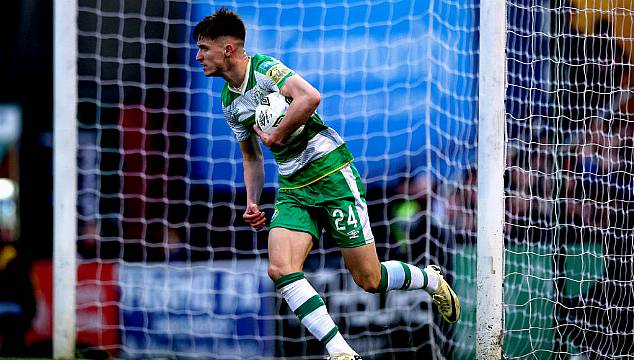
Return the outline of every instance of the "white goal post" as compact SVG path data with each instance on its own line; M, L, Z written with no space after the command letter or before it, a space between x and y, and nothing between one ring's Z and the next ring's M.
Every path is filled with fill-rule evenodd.
M504 324L504 302L503 294L504 272L504 196L505 146L505 129L506 41L506 0L501 0L480 2L479 52L478 137L478 197L477 262L476 351L478 359L502 359L502 351Z
M77 282L76 278L77 200L77 101L77 0L54 0L53 60L54 76L54 154L53 158L54 186L54 202L53 287L54 291L53 302L53 357L58 358L74 358L76 335L76 305L75 298Z

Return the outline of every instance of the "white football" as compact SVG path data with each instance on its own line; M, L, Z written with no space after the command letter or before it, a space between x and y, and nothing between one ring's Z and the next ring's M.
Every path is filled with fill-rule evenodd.
M273 92L262 98L255 110L255 120L260 129L265 133L268 134L272 133L275 129L284 119L286 111L290 105L291 99L284 96L278 92ZM291 134L290 138L294 137L300 134L304 128L302 124L298 129Z

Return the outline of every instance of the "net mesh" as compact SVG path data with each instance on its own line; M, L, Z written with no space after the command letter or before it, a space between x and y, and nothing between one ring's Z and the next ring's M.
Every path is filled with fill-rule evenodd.
M355 286L328 234L319 239L306 262L305 272L352 347L369 358L475 358L476 125L477 121L478 1L273 1L225 1L217 2L146 0L109 1L79 0L79 125L78 253L82 259L78 284L78 341L86 351L105 351L120 358L321 358L324 348L307 333L277 295L266 273L266 232L253 232L242 220L245 198L240 149L222 116L219 94L224 81L204 78L196 62L191 30L200 19L222 5L240 12L247 26L247 52L276 56L314 85L323 94L319 113L347 141L366 186L369 211L380 260L397 259L420 265L439 264L462 299L463 316L457 326L444 326L423 292L392 292L386 295L365 294ZM633 240L630 208L633 137L629 116L629 92L632 9L628 2L522 0L507 3L507 46L505 222L505 358L597 357L624 358L632 354ZM265 151L265 188L260 204L270 217L276 189L276 169L271 155Z
M506 182L505 313L506 318L504 348L506 358L555 358L593 359L598 358L629 358L633 352L631 339L634 333L633 285L632 192L632 125L629 117L632 4L627 2L583 1L509 1L507 48L508 67L506 108L508 137Z
M190 33L197 22L223 4L239 12L247 25L247 52L274 55L313 84L322 93L321 115L348 143L367 188L368 207L381 260L399 259L421 265L440 264L454 281L470 285L471 277L456 270L476 261L472 250L455 259L459 247L473 246L474 224L473 195L474 183L471 177L475 149L477 4L469 2L435 1L334 2L306 1L289 4L275 1L233 2L129 1L79 0L79 223L78 248L83 268L90 265L95 275L79 281L79 343L92 351L107 351L121 358L181 357L224 358L320 358L324 351L277 296L266 274L266 232L254 232L241 220L245 199L240 150L220 111L221 79L205 79L195 61L196 48ZM356 350L373 358L411 357L448 354L452 348L471 348L466 337L439 323L427 295L420 292L396 292L386 295L368 295L354 285L332 240L326 234L316 245L306 261L306 276L322 296L345 337ZM265 151L265 187L261 205L271 216L277 178L272 156ZM106 301L83 295L96 286L117 293ZM97 330L86 319L99 320L101 330ZM473 317L466 316L462 324L473 324Z

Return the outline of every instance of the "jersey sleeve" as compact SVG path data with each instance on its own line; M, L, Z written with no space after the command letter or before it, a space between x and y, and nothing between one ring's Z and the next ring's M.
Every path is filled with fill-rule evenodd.
M295 72L280 61L275 58L266 56L262 56L262 60L256 66L256 71L264 75L266 84L270 91L275 92L279 91L284 85L287 79L291 76L295 74Z
M227 122L230 128L233 132L235 136L238 141L244 141L248 139L251 135L251 131L248 129L241 123L228 111L226 107L223 106L223 112Z

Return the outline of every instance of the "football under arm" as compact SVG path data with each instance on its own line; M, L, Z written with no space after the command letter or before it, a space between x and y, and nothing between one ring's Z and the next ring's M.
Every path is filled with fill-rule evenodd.
M284 121L280 123L276 131L283 139L285 139L308 120L308 119L316 110L321 100L321 95L315 88L298 74L292 74L286 81L280 90L280 94L293 99L286 113Z

